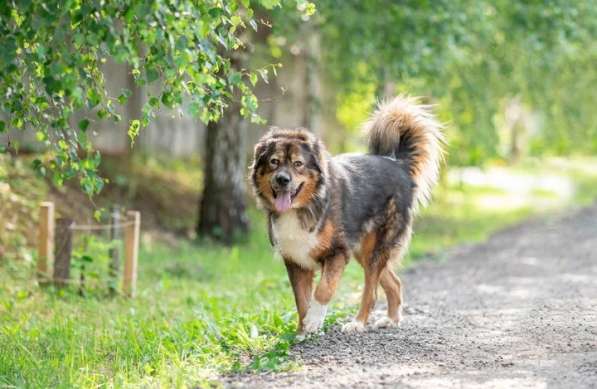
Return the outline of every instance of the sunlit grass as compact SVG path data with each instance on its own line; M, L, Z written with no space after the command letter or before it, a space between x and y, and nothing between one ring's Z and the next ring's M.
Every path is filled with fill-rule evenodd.
M0 386L62 387L81 386L87 387L139 385L145 386L204 386L217 381L218 374L246 369L269 370L288 369L294 367L287 359L287 352L292 343L295 323L294 303L283 265L272 253L265 229L265 219L256 211L252 211L253 230L246 242L230 248L223 248L206 242L196 243L184 240L168 245L144 238L141 252L138 294L135 299L111 298L100 292L81 297L73 291L58 291L51 288L40 288L34 283L32 262L4 261L0 267ZM573 197L564 200L555 192L544 188L528 190L526 203L512 205L508 188L449 181L437 190L431 206L423 211L417 220L410 252L404 262L404 266L422 258L443 258L446 250L453 245L483 240L493 232L527 216L567 206L585 204L597 196L597 179L585 160L580 168L548 162L539 165L531 163L507 170L520 174L558 174L571 178L574 183ZM353 297L359 292L362 275L359 267L352 261L333 305L327 326L354 311ZM536 199L548 200L559 204L544 209ZM490 198L494 207L486 207L486 198Z

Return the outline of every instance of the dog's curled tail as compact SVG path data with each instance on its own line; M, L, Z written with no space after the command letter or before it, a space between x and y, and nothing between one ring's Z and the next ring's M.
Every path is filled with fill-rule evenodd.
M432 114L430 106L420 104L414 97L398 96L392 100L380 103L371 117L365 124L365 128L369 141L369 152L372 154L392 157L406 161L411 176L416 186L415 193L415 201L421 205L426 205L430 199L432 189L438 179L440 165L443 159L444 136L442 132L443 127Z

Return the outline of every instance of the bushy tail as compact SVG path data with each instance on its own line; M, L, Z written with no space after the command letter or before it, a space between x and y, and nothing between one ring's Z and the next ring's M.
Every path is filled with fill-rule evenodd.
M419 104L417 99L404 96L398 96L392 100L380 103L377 109L365 125L365 129L369 139L369 153L376 155L389 156L407 161L409 172L416 185L415 196L416 202L421 205L426 205L430 198L432 189L438 179L440 164L443 158L444 136L442 132L442 126L431 113L430 106Z

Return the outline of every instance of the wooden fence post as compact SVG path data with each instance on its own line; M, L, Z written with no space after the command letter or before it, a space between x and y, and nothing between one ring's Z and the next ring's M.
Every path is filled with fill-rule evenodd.
M136 289L137 273L137 266L140 232L140 212L136 211L129 211L127 214L126 226L124 229L125 257L123 280L123 290L124 294L130 297L134 297Z
M74 222L70 219L64 218L56 219L55 251L54 274L53 276L55 285L61 287L67 284L70 276L70 269L72 246L72 232L71 228Z
M54 255L54 204L51 202L42 202L40 205L40 209L38 227L38 244L37 267L37 276L41 282L50 280L48 272L49 264L53 263Z
M121 221L120 214L120 210L118 206L113 206L110 221L110 243L112 247L109 250L110 263L109 264L109 288L110 294L115 294L116 292L119 277L120 263L120 248L115 246L115 241L121 237L120 226L119 227Z

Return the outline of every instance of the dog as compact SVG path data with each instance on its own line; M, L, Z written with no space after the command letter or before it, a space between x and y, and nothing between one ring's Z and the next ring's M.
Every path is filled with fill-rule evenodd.
M368 154L343 154L331 157L320 140L306 129L272 129L261 138L255 146L250 178L259 206L267 212L270 242L283 259L294 295L298 314L298 334L303 336L321 330L328 305L334 295L347 262L353 255L364 270L364 286L359 312L353 320L343 325L342 330L348 332L361 331L365 329L376 299L377 288L380 283L387 297L387 316L374 323L374 327L397 326L401 319L404 287L392 267L405 254L411 238L413 218L418 208L428 203L432 188L436 184L443 155L444 137L441 124L434 118L429 106L419 104L415 98L400 96L380 104L364 127L368 140ZM313 292L313 281L316 271L321 271L320 280Z

